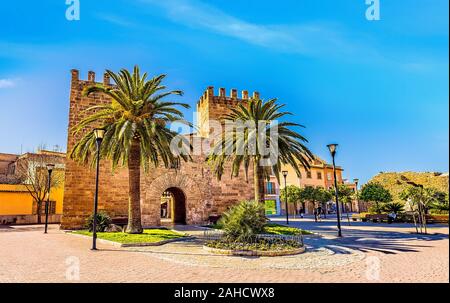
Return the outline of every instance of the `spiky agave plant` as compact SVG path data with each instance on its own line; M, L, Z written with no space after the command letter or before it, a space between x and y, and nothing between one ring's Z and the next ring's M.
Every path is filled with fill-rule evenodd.
M135 66L132 74L124 68L118 74L107 69L107 74L113 79L115 85L94 84L85 88L83 94L88 96L94 93L104 94L110 97L111 103L95 105L86 110L87 116L78 123L73 129L74 135L83 134L76 143L70 153L71 158L85 164L95 161L96 144L93 128L103 128L105 132L100 152L101 156L111 160L113 169L119 166L128 166L129 182L129 199L128 222L126 233L142 233L140 202L140 175L141 165L147 171L151 163L158 166L161 160L165 167L169 167L182 159L187 162L190 158L187 153L175 154L171 151L170 142L178 134L168 129L168 123L175 121L184 121L182 112L175 107L190 108L187 104L163 100L170 95L182 95L182 91L178 90L167 91L162 82L166 75L159 75L147 80L147 73L140 75L139 67Z

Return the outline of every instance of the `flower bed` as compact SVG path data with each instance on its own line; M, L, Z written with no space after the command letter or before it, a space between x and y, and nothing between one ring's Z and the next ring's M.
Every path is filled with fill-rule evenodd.
M280 225L268 223L268 219L264 216L264 207L259 203L252 201L242 201L223 214L221 219L215 225L216 229L208 229L204 231L204 236L205 242L204 249L212 253L230 255L253 256L273 256L297 254L305 251L303 240L303 230Z
M212 253L228 255L253 256L277 256L298 254L304 252L305 248L302 241L290 239L282 237L274 237L270 235L265 235L262 237L258 237L244 242L234 241L225 237L215 240L210 240L204 245L204 249Z
M268 257L283 256L294 255L299 254L305 252L305 247L295 248L297 249L281 250L268 251L256 250L238 250L224 249L220 249L211 247L204 245L203 249L211 253L232 256L264 256Z

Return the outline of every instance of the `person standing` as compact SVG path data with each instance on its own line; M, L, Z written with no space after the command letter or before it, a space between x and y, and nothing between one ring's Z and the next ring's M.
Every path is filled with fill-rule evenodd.
M317 216L319 221L321 221L322 209L322 207L320 206L318 206L317 211Z

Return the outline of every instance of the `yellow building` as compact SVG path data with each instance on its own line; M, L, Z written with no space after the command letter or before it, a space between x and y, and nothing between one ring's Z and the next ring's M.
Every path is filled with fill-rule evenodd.
M29 189L33 191L31 183L27 178L33 178L33 175L44 169L45 163L50 163L55 164L54 175L61 179L55 187L51 188L49 200L49 222L54 223L60 222L62 211L64 188L63 179L65 154L47 151L40 151L37 153L27 153L16 157L14 161L8 164L8 170L0 171L3 181L7 180L9 184L4 183L0 184L0 224L33 224L38 222L37 213L37 203L29 191ZM22 174L19 177L18 166L25 166L28 171L28 175L25 179ZM44 202L41 212L41 222L45 221ZM45 198L47 202L47 196L44 192Z
M308 186L317 187L321 187L325 189L330 189L334 187L334 177L332 165L327 163L323 160L316 156L315 157L310 164L310 169L308 170L301 167L300 170L300 176L298 176L293 167L288 165L282 166L282 171L287 171L288 173L286 179L287 186L294 185L303 188ZM284 180L281 176L281 184L277 184L276 178L271 178L266 187L271 188L273 193L271 196L266 193L266 199L275 199L277 203L278 214L285 214L285 203L279 200L280 191L284 190ZM345 181L342 176L343 168L337 165L336 170L337 184L345 184L350 187L355 188L357 187L352 183L343 182ZM310 203L306 203L305 208L305 214L312 214L315 206ZM288 206L290 214L298 213L301 206L299 202L296 211L293 205L289 204Z
M328 164L323 160L316 156L310 165L310 169L308 170L300 167L300 176L297 175L293 167L289 166L283 166L281 169L288 172L287 179L287 185L295 185L301 187L311 186L316 187L321 187L327 189L334 187L334 178L333 169L332 165ZM343 170L341 166L336 166L336 175L338 184L342 184L343 182L342 174ZM284 184L281 184L281 188L284 188Z

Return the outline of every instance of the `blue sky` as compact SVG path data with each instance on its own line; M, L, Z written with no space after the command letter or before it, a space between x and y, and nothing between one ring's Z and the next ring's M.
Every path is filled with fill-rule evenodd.
M80 21L68 21L65 17L66 5L64 0L44 0L40 1L4 1L0 6L0 152L18 153L31 150L41 144L66 146L70 68L78 68L82 78L86 78L88 69L96 71L99 80L104 69L131 68L135 64L152 74L166 73L168 87L185 90L185 95L180 99L193 106L207 86L243 89L260 91L262 98L276 97L294 113L293 120L306 126L305 133L312 151L329 161L326 144L336 142L340 144L336 162L345 168L345 176L349 178L359 177L363 182L380 171L448 171L449 146L448 0L381 0L381 20L369 22L365 17L366 0L291 0L263 1L138 0L96 1L80 0ZM187 118L192 121L192 110L187 110Z

